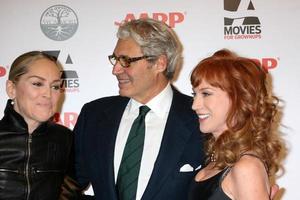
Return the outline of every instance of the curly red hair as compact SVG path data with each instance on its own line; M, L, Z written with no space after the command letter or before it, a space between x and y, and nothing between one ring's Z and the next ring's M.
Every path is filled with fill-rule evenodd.
M224 50L217 51L214 55L203 60L196 66L191 75L191 83L194 88L198 86L204 80L212 86L220 88L228 94L231 102L231 106L226 121L228 129L216 140L210 134L207 144L207 148L208 155L214 154L216 161L216 167L222 169L227 166L231 166L236 162L244 152L251 151L258 155L265 163L270 175L275 173L279 168L279 155L282 149L282 144L278 134L272 128L275 121L278 109L278 98L270 94L267 88L267 72L257 63L250 59L237 56L229 50Z

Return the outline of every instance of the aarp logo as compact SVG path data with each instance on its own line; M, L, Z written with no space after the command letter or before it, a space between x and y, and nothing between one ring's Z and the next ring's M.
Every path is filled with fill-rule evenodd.
M269 57L265 57L263 58L252 58L252 60L258 63L268 72L271 70L273 70L278 67L280 59L280 58Z
M59 124L63 125L71 129L73 129L77 121L78 117L78 113L72 112L66 112L62 113L55 113L54 117L54 121Z
M5 67L0 65L0 78L4 77L7 73L8 67Z
M155 13L138 13L140 14L129 13L126 15L124 19L119 22L117 22L116 20L115 25L120 26L122 23L130 21L136 19L147 18L151 18L160 21L162 21L168 25L172 28L175 28L175 26L181 23L185 20L185 15L187 14L180 12L171 12L167 13L157 12Z

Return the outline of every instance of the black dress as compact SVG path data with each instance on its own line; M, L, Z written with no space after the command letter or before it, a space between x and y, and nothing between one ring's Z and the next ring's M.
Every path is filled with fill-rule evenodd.
M208 179L201 181L197 182L194 178L190 186L188 200L231 200L224 192L222 189L221 184L223 180L230 170L232 168L225 168L225 169L219 172L219 173L212 177Z

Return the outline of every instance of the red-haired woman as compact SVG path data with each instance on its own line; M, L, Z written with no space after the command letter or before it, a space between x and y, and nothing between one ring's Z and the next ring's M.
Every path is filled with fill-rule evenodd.
M279 169L279 156L283 146L278 134L272 129L278 109L278 99L270 94L267 89L266 79L267 75L264 69L250 59L239 57L235 55L229 50L220 50L213 55L201 61L192 72L191 78L194 94L193 108L199 117L199 125L201 132L208 134L207 146L208 158L207 166L199 171L192 183L189 195L189 200L251 200L255 199L264 200L270 199L270 177L274 175Z

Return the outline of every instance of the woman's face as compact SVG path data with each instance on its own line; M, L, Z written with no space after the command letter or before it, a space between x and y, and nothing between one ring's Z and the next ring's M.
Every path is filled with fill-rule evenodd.
M192 108L197 114L199 118L200 131L204 133L212 133L215 138L219 137L224 131L228 129L226 122L227 116L231 105L230 100L227 93L219 88L211 86L211 85L204 81L197 87L193 89L195 94L193 103Z
M29 129L33 131L40 123L48 120L56 111L58 101L61 93L60 88L61 81L60 80L60 72L58 68L54 62L43 58L35 61L28 66L28 72L20 76L19 80L15 84L11 81L7 81L7 92L10 98L14 100L14 109L24 118L28 125Z

